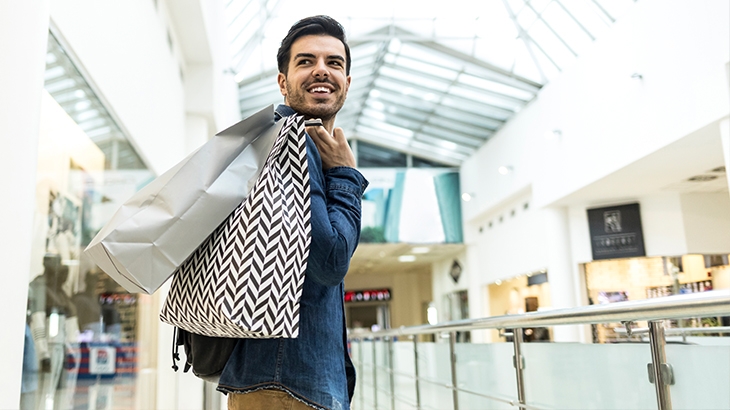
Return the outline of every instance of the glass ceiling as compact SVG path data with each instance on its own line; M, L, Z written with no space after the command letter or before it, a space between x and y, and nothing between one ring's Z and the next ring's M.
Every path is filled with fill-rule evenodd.
M234 70L239 83L242 115L248 116L266 105L283 101L276 83L276 50L291 25L302 17L326 13L341 22L346 30L352 54L352 82L347 102L336 120L349 138L451 166L457 166L483 144L507 121L537 95L542 86L557 75L620 17L637 0L486 0L437 2L386 0L352 2L322 0L315 3L289 0L228 0L227 20Z

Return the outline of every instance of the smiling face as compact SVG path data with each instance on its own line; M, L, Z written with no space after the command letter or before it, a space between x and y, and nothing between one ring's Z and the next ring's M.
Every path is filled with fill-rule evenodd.
M326 123L333 123L335 116L344 104L351 79L346 73L345 50L344 44L334 37L327 35L307 35L297 39L291 46L290 59L288 66L287 73L278 73L278 83L282 94L285 98L285 103L299 113L308 118L320 118Z

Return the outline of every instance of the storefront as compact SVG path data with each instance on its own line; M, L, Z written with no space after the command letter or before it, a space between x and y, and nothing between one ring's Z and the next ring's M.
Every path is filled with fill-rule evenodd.
M547 271L532 272L503 280L499 280L487 286L489 305L491 315L495 316L526 313L540 310L551 306L550 286ZM528 328L523 331L524 341L547 341L551 340L550 330L546 328ZM507 341L506 337L499 330L492 330L492 341Z
M586 287L590 304L601 304L632 300L638 300L730 288L730 267L727 254L715 255L692 254L674 257L642 257L593 261L584 265ZM619 323L608 323L594 326L594 342L602 343L625 340L625 336L616 333L613 329L624 327ZM722 324L723 318L692 318L682 321L667 321L666 327L698 327L717 326ZM636 326L645 326L647 323L637 323Z
M45 89L42 102L36 178L34 219L31 253L21 396L21 408L134 408L138 368L138 340L151 337L140 329L141 318L155 321L154 317L139 309L140 298L150 297L130 294L95 266L82 251L123 201L155 177L144 164L84 78L78 71L54 36L49 35Z

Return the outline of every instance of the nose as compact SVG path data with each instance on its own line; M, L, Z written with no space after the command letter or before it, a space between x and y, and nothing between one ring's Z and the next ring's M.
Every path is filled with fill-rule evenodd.
M328 77L328 68L325 60L323 59L318 59L313 69L312 75L313 74L316 78L327 77Z

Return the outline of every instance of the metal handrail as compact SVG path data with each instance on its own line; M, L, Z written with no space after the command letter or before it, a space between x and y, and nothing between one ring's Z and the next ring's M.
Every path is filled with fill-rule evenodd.
M678 295L643 300L619 302L608 304L559 309L521 314L461 320L432 325L422 325L379 330L374 332L365 330L353 330L349 336L355 339L373 337L403 336L484 329L508 329L570 325L677 319L689 317L721 316L730 315L730 290L715 290L698 293Z
M391 344L397 336L413 336L421 334L432 334L449 333L452 385L446 387L453 391L453 409L459 409L458 392L476 394L493 400L504 401L495 397L489 397L480 393L458 388L455 369L456 358L454 351L456 332L486 329L515 329L561 325L574 325L622 322L627 328L626 334L649 333L652 361L649 365L650 380L655 386L658 410L671 410L671 398L669 388L674 382L673 372L670 364L666 363L666 356L664 351L665 339L665 330L662 324L662 320L692 317L730 316L730 290L716 290L700 293L679 295L653 299L535 312L517 315L510 315L454 321L440 324L405 327L375 331L355 330L348 335L350 339L360 341L371 339L387 340ZM518 402L510 401L509 403L522 409L537 409L526 403L523 388L524 383L522 372L524 361L520 348L522 341L522 332L512 332L514 348L513 362L515 367L518 391ZM713 328L681 328L682 335L694 332L718 333L719 330L727 331L726 327ZM648 321L649 329L632 329L630 323L638 321ZM429 381L418 376L417 351L414 344L416 385L418 391L418 380ZM378 392L375 372L378 366L374 364L373 384ZM391 378L391 391L395 391L392 380L394 369L388 368ZM418 408L423 409L417 390ZM373 344L373 361L375 356L375 344ZM394 395L390 405L394 407ZM412 337L415 344L418 338ZM374 406L378 407L377 398ZM389 361L392 368L392 357Z
M730 334L730 326L715 326L713 327L691 327L669 328L665 329L665 334L668 336L697 334ZM641 335L649 333L649 328L634 328L630 331L632 335ZM615 333L623 335L628 335L627 329L619 327L613 329Z

